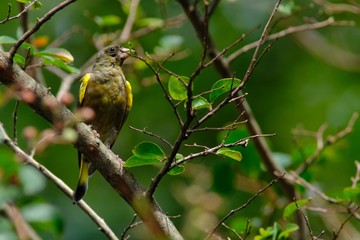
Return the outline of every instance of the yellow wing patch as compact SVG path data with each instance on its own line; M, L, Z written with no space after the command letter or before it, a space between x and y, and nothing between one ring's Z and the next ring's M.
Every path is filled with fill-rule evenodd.
M132 89L131 84L127 81L126 80L126 84L127 100L127 109L130 110L132 106L133 100Z
M80 79L81 83L79 93L79 102L81 105L84 99L85 94L88 83L91 77L91 74L89 73L85 75Z

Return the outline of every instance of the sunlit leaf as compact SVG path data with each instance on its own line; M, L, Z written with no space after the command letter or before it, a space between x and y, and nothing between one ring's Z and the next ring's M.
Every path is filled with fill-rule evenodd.
M174 76L171 76L169 79L168 87L170 95L173 99L178 100L185 100L187 97L187 83L189 82L189 78L184 76L180 76L181 80Z
M236 78L225 78L220 80L219 80L216 82L214 84L211 89L212 91L209 97L211 103L213 101L221 95L225 93L229 93L232 89L233 90L240 85L241 80L240 80Z
M30 0L15 0L18 2L28 4L26 3L30 3Z
M308 199L303 199L296 201L296 203L294 202L289 203L285 208L283 214L283 218L286 220L293 214L301 207L306 205L311 201Z
M161 162L161 161L155 158L143 158L136 156L132 156L125 162L124 166L127 167L133 167L147 165L151 165L156 164Z
M215 153L217 154L225 156L231 158L235 160L240 161L242 160L242 156L240 152L235 150L232 150L228 148L221 148Z
M160 161L164 159L165 157L165 155L162 149L156 144L152 142L140 142L133 150L133 154L138 157L140 158L149 159L156 159Z
M51 56L44 55L42 57L44 64L48 65L52 65L60 68L64 70L69 73L78 73L79 71L78 69L65 63L61 60L57 58L55 58Z
M38 56L49 56L57 58L67 63L73 62L74 60L74 58L68 50L61 48L49 48L43 51L39 52L38 52L33 55Z
M202 97L198 97L194 99L193 98L192 104L192 108L198 110L198 109L202 109L205 108L210 109L211 107L210 103L204 98Z
M103 16L95 16L94 20L96 24L100 26L101 27L106 27L118 25L121 23L121 18L119 16L113 15L107 15Z

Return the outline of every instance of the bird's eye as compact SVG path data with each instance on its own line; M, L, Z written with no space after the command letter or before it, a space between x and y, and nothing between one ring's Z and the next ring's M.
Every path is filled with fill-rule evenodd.
M109 55L114 57L115 55L116 57L116 51L115 47L110 47L109 50Z

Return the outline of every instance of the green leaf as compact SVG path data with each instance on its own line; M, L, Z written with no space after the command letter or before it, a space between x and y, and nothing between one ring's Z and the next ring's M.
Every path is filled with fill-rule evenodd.
M63 231L63 222L59 212L56 208L49 204L45 203L34 203L36 204L27 205L21 209L22 214L27 223L28 222L31 223L34 228L39 230L39 232L45 232L53 234L58 237ZM59 239L58 238L50 238L53 239Z
M164 25L164 20L160 18L140 18L136 23L138 26L143 27L147 27L158 28Z
M30 3L30 0L15 0L18 2L28 4L26 3Z
M45 177L36 170L33 168L29 166L23 165L19 170L19 176L21 180L23 188L23 191L25 195L33 195L38 193L44 189L46 185L46 181Z
M170 95L173 99L178 100L183 100L187 99L187 83L189 82L189 78L184 76L180 76L181 80L174 76L171 76L169 79L168 87Z
M232 89L233 90L240 85L241 80L240 80L236 78L225 78L220 80L219 80L213 85L211 89L212 91L209 96L210 102L212 102L221 95L225 93L229 93Z
M7 36L0 36L0 44L14 44L18 41L17 40L11 37ZM34 52L34 47L31 45L25 42L20 46L23 48L27 50L30 49L30 54L33 54Z
M156 164L162 162L155 158L143 158L136 156L132 156L125 162L124 166L127 167L134 167L138 166L151 165Z
M42 7L42 3L39 1L38 1L34 3L34 9L38 10L39 9Z
M215 153L217 154L225 156L231 158L235 160L240 161L242 160L242 156L240 152L235 150L232 150L228 148L221 148Z
M119 16L113 15L107 15L103 16L95 16L94 20L96 24L100 26L101 27L106 27L118 25L121 23L121 18Z
M192 108L197 110L200 109L205 108L210 109L211 107L210 103L204 98L202 97L198 97L194 99L193 98L192 104Z
M36 53L33 55L38 57L45 56L49 56L60 59L61 60L64 62L69 63L74 61L74 58L68 50L61 48L50 48Z
M356 188L350 187L346 187L346 189L345 187L343 191L344 197L348 200L353 201L357 203L359 203L360 201L360 188L354 187Z
M185 170L185 164L181 164L179 165L178 165L171 169L168 173L170 175L177 175L182 174Z
M80 71L76 68L68 65L61 60L57 58L51 57L53 56L44 55L42 57L44 64L48 65L52 65L60 68L64 70L69 73L77 73Z
M165 157L165 155L162 149L156 144L152 142L140 142L133 150L133 154L138 157L140 158L149 159L156 159L159 161L163 160Z
M14 60L18 65L23 66L25 65L25 58L21 55L17 53L14 55Z
M302 199L297 201L295 202L297 203L293 202L289 203L285 208L283 214L283 218L286 220L295 212L298 210L298 206L299 208L306 205L311 201L308 199Z
M292 223L288 223L281 232L278 237L278 239L289 239L291 233L292 233L298 230L299 228L297 224Z

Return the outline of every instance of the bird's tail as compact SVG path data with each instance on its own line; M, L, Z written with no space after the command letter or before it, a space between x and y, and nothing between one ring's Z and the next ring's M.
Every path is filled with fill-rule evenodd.
M81 200L85 194L87 190L88 186L89 168L89 164L85 160L83 156L81 156L80 169L80 171L78 183L76 190L75 190L73 198L74 202L77 202Z

